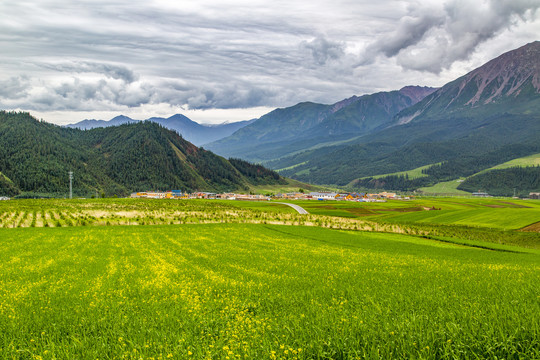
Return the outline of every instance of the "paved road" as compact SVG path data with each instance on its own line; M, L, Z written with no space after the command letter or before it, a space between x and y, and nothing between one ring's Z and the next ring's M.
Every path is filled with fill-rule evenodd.
M293 208L300 214L309 214L305 209L299 206L294 204L288 203L279 202L279 204L284 204L289 206Z

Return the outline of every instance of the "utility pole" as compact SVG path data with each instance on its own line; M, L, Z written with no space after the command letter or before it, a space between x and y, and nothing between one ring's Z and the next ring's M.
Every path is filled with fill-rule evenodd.
M72 199L72 186L73 172L71 171L69 171L69 198Z

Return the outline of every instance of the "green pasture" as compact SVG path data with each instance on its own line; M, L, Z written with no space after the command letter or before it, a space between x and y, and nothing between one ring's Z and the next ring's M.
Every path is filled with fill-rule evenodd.
M420 198L408 201L392 200L381 203L348 202L342 201L307 201L295 202L313 214L368 219L372 221L389 221L399 223L458 225L502 229L519 229L540 221L540 201L532 200L526 200L482 198L434 198Z
M372 176L371 177L376 179L389 176L408 176L410 180L411 179L419 178L429 176L421 171L435 165L439 164L441 163L437 163L435 164L431 164L419 167L414 169L403 171L397 172L378 175ZM369 177L365 177L363 178L367 178Z
M88 226L0 229L0 358L13 359L385 359L540 359L540 253L506 246L506 251L488 250L400 234L331 230L318 227L241 224L124 226Z
M388 221L403 223L417 223L465 225L468 226L504 229L519 229L540 221L540 210L532 211L528 209L502 208L492 209L488 210L484 209L473 208L473 209L453 210L427 211L390 215L384 219Z
M461 184L456 180L452 180L450 181L440 182L432 186L428 187L423 187L419 189L424 195L429 196L438 195L455 196L457 195L468 196L472 195L470 193L456 188Z
M507 162L503 163L481 172L480 173L487 171L499 169L504 169L518 166L521 167L536 166L540 166L540 153L528 156L511 160Z

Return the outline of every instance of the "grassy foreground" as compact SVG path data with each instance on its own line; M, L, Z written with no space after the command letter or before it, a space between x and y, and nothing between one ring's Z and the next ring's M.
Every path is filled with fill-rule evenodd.
M484 359L540 359L540 202L499 199L424 198L406 202L368 203L298 201L311 215L298 215L292 208L275 202L183 201L117 199L93 200L32 200L0 202L0 359L308 359Z
M516 248L517 252L494 251L443 243L407 235L341 231L313 227L246 224L206 224L202 225L170 225L0 229L0 358L51 359L175 358L180 359L380 359L403 358L426 359L505 358L540 359L540 255L535 251Z

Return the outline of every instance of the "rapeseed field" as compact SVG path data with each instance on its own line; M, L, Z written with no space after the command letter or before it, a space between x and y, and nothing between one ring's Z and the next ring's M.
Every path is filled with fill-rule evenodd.
M50 228L26 227L0 229L0 358L15 359L394 359L512 359L540 359L540 255L537 250L513 247L491 250L439 241L411 235L330 229L314 226L292 226L265 224L214 223L140 226L67 226ZM155 218L163 216L159 209L153 209Z

